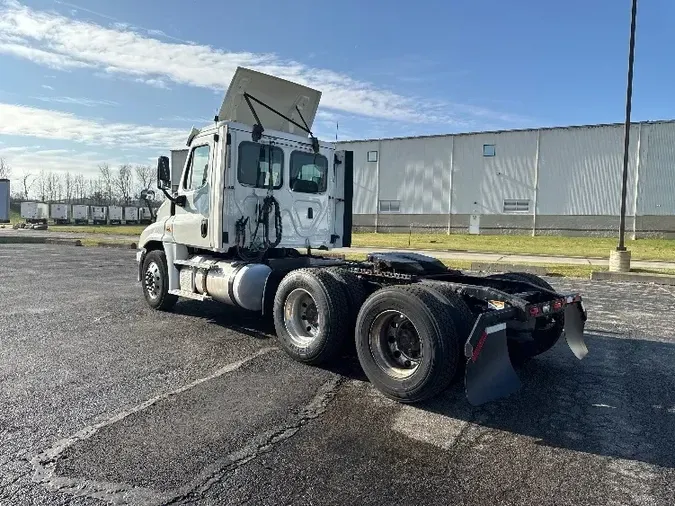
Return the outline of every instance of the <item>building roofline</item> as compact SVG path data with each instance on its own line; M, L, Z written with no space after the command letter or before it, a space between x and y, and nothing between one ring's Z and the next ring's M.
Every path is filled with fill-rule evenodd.
M474 135L512 133L538 131L563 130L587 128L612 127L624 127L624 122L618 123L606 123L560 126L537 127L514 129L508 129L460 132L443 134L433 134L414 136L406 136L374 138L337 141L335 144L362 143L384 141L436 138ZM675 124L675 119L665 119L661 120L652 120L631 122L632 127L645 124Z

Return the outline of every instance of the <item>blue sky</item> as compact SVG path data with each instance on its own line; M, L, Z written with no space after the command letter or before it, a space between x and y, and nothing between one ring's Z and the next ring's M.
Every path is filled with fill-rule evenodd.
M623 121L630 0L568 0L564 2L525 0L439 0L414 2L293 0L249 0L243 3L218 0L75 0L71 2L51 0L0 0L0 155L11 165L15 179L25 172L44 170L83 172L95 176L97 163L149 163L172 146L181 144L190 127L214 116L237 64L302 82L323 91L322 105L314 128L324 139L335 139L335 122L340 122L339 139L360 138ZM675 119L675 105L671 95L675 64L669 53L675 45L675 3L670 0L642 0L639 6L633 120Z

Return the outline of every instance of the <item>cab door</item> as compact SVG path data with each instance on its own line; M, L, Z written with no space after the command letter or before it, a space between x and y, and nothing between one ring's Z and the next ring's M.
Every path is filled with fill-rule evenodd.
M213 135L204 135L193 140L187 157L177 194L184 197L184 205L175 205L175 213L171 227L175 243L207 249L213 249L212 238L214 234L210 234L211 202L211 196L214 177L215 153Z

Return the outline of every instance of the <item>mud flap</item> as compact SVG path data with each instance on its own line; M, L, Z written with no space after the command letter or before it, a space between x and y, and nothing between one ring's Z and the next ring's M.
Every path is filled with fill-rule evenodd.
M506 321L511 320L516 314L515 308L505 309L482 314L478 319L465 345L465 353L467 360L465 375L465 386L467 398L470 404L477 406L509 395L519 390L521 383L511 363L508 351L506 329Z
M137 266L137 282L141 282L142 281L143 273L143 265L145 257L147 253L146 248L141 248L143 249L138 250L136 254Z
M577 358L581 360L589 353L584 340L585 314L580 302L579 305L575 304L570 304L565 307L565 324L564 329L565 337L569 347Z

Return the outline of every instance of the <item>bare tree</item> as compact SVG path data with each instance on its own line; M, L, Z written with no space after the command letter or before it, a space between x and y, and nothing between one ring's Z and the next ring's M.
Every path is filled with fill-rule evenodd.
M49 201L53 200L55 191L54 190L53 183L54 183L51 172L47 172L45 178L45 188L46 200Z
M53 178L53 185L55 189L56 195L56 199L60 201L63 199L63 189L62 176L58 173L54 173Z
M62 190L60 178L59 173L49 172L46 177L46 182L47 190L46 188L47 197L49 201L53 201L60 200L62 195Z
M65 192L64 195L67 203L71 203L73 196L73 178L68 170L64 175L64 188Z
M115 179L116 188L121 199L124 204L129 204L133 182L133 178L131 165L125 164L119 167L117 176Z
M138 191L136 192L139 197L144 190L148 190L155 184L156 178L156 172L151 166L143 165L137 165L135 168L135 172Z
M0 179L10 179L11 173L11 168L6 162L4 158L0 158Z
M111 169L107 163L104 163L98 166L100 173L101 186L100 190L103 194L104 198L108 200L108 204L111 204L114 197L113 190L114 178Z
M86 184L87 188L87 197L92 200L97 204L103 204L104 197L102 189L102 179L100 176L98 179L92 178L89 179Z
M23 195L21 196L25 199L28 199L30 190L35 182L34 175L30 173L24 172L21 179L22 181Z
M77 200L81 201L85 198L86 190L86 184L85 179L83 174L76 174L73 179L73 189L74 195Z
M48 189L48 177L44 170L41 170L38 176L37 181L37 190L39 199L43 202L47 199Z

